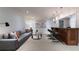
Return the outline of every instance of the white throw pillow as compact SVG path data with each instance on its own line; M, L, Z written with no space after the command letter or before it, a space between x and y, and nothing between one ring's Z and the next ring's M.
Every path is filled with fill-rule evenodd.
M4 39L8 39L8 33L4 33L6 34L2 34L4 35Z
M16 32L13 33L12 31L10 34L15 40L17 37Z

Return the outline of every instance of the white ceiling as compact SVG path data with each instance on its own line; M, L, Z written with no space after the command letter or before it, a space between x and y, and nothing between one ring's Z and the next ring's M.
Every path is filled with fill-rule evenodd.
M51 17L56 16L65 15L69 15L75 13L76 11L77 10L73 7L62 7L64 8L56 7L17 7L19 8L15 8L21 11L25 16L27 16L27 12L28 10L28 15L38 17L41 19L44 19L45 17L49 17L53 16Z
M46 17L52 17L56 16L67 15L65 16L75 13L76 9L77 8L71 7L62 7L64 8L56 7L7 7L8 11L10 9L11 10L19 13L24 15L25 16L29 16L27 15L39 18L40 20L45 18ZM28 15L27 13L28 10ZM5 8L4 7L4 9L5 9Z

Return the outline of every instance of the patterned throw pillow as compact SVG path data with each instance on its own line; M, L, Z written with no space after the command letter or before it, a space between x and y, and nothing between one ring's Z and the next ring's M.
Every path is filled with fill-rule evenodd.
M18 30L16 33L17 38L18 37L19 38L21 34Z

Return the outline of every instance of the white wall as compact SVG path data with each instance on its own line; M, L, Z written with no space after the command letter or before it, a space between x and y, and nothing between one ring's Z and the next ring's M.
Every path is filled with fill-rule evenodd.
M48 31L48 29L50 29L53 25L53 19L51 18L46 18L42 20L36 19L29 19L25 18L26 28L28 28L32 27L33 29L34 34L37 28L39 32L39 33L46 34L50 33ZM37 24L36 25L36 23L37 23Z
M53 19L52 18L48 18L47 20L46 18L45 26L46 24L45 33L48 34L48 32L49 34L48 29L51 29L52 26L53 28Z
M72 28L76 28L77 27L76 25L77 23L76 22L77 18L76 20L76 15L71 15L70 18L70 27Z
M31 27L32 27L34 34L36 30L35 28L35 25L36 21L31 19L29 20L30 19L25 19L25 28L28 29Z
M76 13L76 25L78 29L79 27L79 8L77 8ZM79 41L79 30L78 32L78 43Z
M35 33L37 29L39 32L40 33L44 34L45 33L44 29L45 31L45 28L41 28L41 26L45 25L45 22L44 24L40 24L43 23L42 20L40 21L36 19L29 19L25 18L26 27L28 30L31 26L33 30L33 33Z
M71 27L72 28L76 28L76 14L72 14L74 15L70 15L59 20L63 20L64 22L63 26L65 27L63 28Z
M16 31L23 30L25 28L24 24L25 26L23 16L18 13L20 12L13 8L1 8L0 6L0 23L4 23L7 22L11 25L8 27L7 28L4 24L0 24L0 33L11 32L12 31Z
M78 29L79 27L79 8L77 8L76 17L76 22L77 24L76 25Z
M76 28L77 26L75 25L77 25L76 21L77 23L76 14L72 14L74 15L69 15L63 18L59 19L53 21L53 27L59 27L59 20L63 20L64 21L64 25L63 23L65 29L67 27ZM69 19L68 20L68 18L69 18Z

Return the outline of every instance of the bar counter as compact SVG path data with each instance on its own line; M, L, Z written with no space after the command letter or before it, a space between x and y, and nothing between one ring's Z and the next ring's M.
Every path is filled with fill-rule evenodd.
M65 44L70 45L78 45L78 28L54 28L55 30L58 34L58 40L65 43Z

